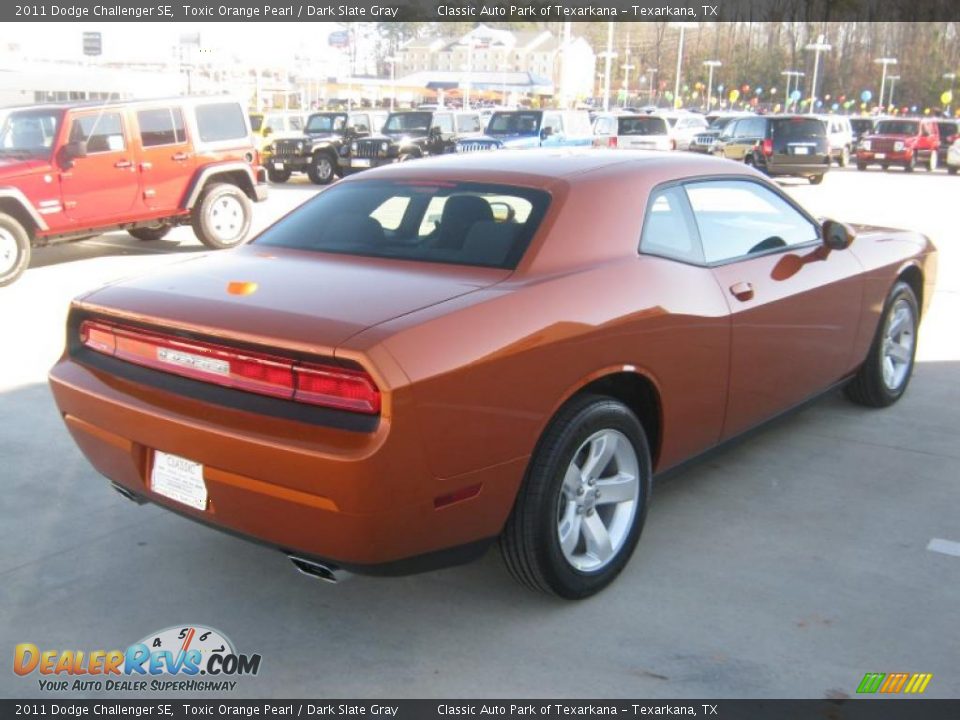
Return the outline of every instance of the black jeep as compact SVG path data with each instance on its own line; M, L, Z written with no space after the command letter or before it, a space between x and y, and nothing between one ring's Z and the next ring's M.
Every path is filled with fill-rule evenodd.
M359 111L355 112L318 112L310 115L305 125L303 134L292 137L276 137L269 146L269 158L264 161L270 181L278 183L286 182L294 172L305 172L313 183L323 185L330 183L339 171L338 159L341 149L345 144L379 130L386 118L386 112Z
M345 174L372 167L428 156L448 153L495 149L502 145L497 139L483 136L483 126L479 113L468 111L407 111L390 113L381 133L355 139L341 148L340 165L341 173Z

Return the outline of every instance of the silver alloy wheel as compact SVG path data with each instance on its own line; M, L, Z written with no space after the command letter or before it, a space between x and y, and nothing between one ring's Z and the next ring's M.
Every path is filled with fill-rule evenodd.
M634 522L640 491L638 458L631 442L623 433L612 429L604 429L588 437L574 455L566 471L558 498L557 531L562 553L569 564L577 570L587 572L600 570L612 561L625 544Z
M19 248L16 240L13 235L7 229L0 227L0 278L13 270L17 263L19 258Z
M895 303L889 312L883 336L882 353L882 375L885 386L891 391L898 391L908 376L913 360L913 353L916 336L914 315L911 305L905 298L901 297Z
M329 157L325 153L317 156L315 163L317 176L323 181L327 180L333 175L334 169Z
M208 211L209 226L213 235L222 243L227 244L236 241L245 224L244 210L243 206L236 198L226 195L219 198L213 203Z

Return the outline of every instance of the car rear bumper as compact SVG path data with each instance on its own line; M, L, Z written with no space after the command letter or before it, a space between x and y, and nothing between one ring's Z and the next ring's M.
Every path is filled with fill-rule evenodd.
M802 176L819 175L828 171L830 167L829 157L825 157L819 162L807 162L803 163L789 162L769 162L762 169L768 174L772 176Z
M107 375L65 356L50 372L50 385L66 426L85 456L98 471L128 492L190 518L298 555L323 560L360 573L391 574L423 570L469 560L499 533L508 515L527 460L523 459L441 480L431 475L417 434L398 431L389 418L382 418L374 432L360 432L300 423L212 405ZM198 510L154 492L149 478L157 450L202 463L208 501L205 510Z

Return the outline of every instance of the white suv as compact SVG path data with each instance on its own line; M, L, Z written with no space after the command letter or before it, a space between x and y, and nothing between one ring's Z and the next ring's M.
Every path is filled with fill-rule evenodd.
M836 160L841 167L846 167L854 150L854 133L848 116L826 115L818 116L824 124L826 129L830 156L830 160Z

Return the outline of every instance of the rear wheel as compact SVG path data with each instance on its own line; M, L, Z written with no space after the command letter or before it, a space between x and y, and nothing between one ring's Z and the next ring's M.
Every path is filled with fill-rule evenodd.
M136 239L143 241L153 241L161 239L168 234L171 229L170 225L161 224L153 227L136 228L128 230L129 234Z
M268 178L270 182L281 184L287 182L291 176L291 170L278 170L268 166L267 171Z
M947 170L950 175L956 175L958 171L958 167L954 166L949 166L948 165Z
M824 178L824 174L814 175L809 177L809 182L813 185L817 185L821 184Z
M313 157L307 169L308 176L312 183L320 185L325 185L331 183L335 176L336 160L328 152L318 152Z
M859 171L863 171L867 170L867 163L859 161L857 163L857 170Z
M649 447L643 428L631 410L618 401L604 396L585 394L569 402L552 421L539 444L500 541L502 555L511 574L527 587L571 599L584 598L601 590L616 578L628 561L639 538L645 518L652 477Z
M888 171L890 166L888 165L890 164L883 164L882 166L882 170L884 171Z
M907 161L904 166L905 172L913 172L916 166L916 154L912 153L909 157Z
M868 356L856 375L845 388L846 395L856 403L872 407L886 407L897 401L905 391L911 377L915 354L919 313L917 299L911 287L903 282L897 282L890 292Z
M194 209L191 219L192 226L196 236L204 245L213 249L225 249L239 245L245 240L249 231L252 217L252 207L249 199L239 187L228 183L217 183L210 186L205 192L200 202Z
M29 235L22 225L13 217L0 212L0 287L11 284L23 274L29 265L31 254L31 247Z

